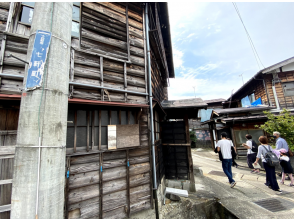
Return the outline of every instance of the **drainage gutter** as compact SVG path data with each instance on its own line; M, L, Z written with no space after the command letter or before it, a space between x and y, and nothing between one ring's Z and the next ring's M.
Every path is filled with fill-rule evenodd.
M156 168L155 155L154 131L153 118L153 113L152 96L152 92L151 73L151 62L150 53L149 34L149 27L148 8L148 3L146 3L145 6L145 22L146 40L147 56L148 82L149 98L150 118L150 122L151 138L152 152L153 172L153 189L156 190L157 188Z

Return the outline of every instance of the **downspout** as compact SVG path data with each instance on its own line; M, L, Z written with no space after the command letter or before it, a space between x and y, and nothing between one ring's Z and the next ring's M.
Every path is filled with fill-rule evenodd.
M149 28L148 9L148 3L146 3L145 6L145 25L146 39L147 59L147 67L148 73L147 71L148 82L149 98L150 118L151 139L152 151L153 177L153 193L155 201L155 209L156 219L159 219L159 210L158 206L157 189L156 167L155 156L154 132L153 115L152 93L151 74L151 62L150 53L149 34Z
M280 106L278 100L275 87L275 80L273 75L272 86L272 88L275 101L277 110L280 110Z
M150 117L151 137L152 152L153 172L153 189L155 190L157 189L156 172L155 152L154 141L154 133L153 114L152 95L151 73L151 62L150 53L149 34L149 29L148 10L148 3L146 3L145 8L145 23L146 39L147 57L148 81L149 99Z

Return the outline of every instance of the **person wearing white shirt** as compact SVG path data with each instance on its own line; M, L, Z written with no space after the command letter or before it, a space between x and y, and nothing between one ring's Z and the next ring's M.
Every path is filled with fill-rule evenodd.
M246 143L244 143L241 145L247 149L247 163L249 167L250 168L252 169L251 173L260 173L259 169L255 169L252 164L255 162L257 154L257 152L253 152L252 149L253 143L252 136L250 134L246 134L246 136L245 136L247 140Z
M222 163L222 167L224 172L227 176L231 185L231 188L233 188L236 184L235 180L233 178L231 166L232 166L232 158L231 147L233 147L232 142L228 140L227 139L227 134L226 132L222 132L221 135L222 139L218 141L216 146L218 151L222 151L221 152L223 158Z

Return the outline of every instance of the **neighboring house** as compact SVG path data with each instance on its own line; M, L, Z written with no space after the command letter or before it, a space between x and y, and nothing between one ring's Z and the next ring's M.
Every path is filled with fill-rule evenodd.
M207 103L207 109L203 109L199 110L197 117L198 118L189 119L189 129L194 131L197 138L196 145L196 147L206 147L210 148L212 147L211 142L211 137L208 124L206 124L202 125L202 121L203 122L210 119L211 114L212 110L217 109L223 109L223 102L227 100L221 98L219 99L205 100L202 102Z
M241 144L246 142L245 135L249 132L257 142L260 135L266 135L263 130L256 128L255 125L260 125L267 121L267 118L262 111L270 111L278 114L284 107L294 113L294 57L288 59L259 71L247 82L223 103L224 109L220 110L214 110L211 115L210 120L205 121L200 125L209 125L212 133L211 141L213 146L215 146L216 142L221 139L220 135L222 131L226 131L237 147L239 157L240 156L246 156L246 149L241 146ZM262 105L258 106L249 106L255 101L260 101Z

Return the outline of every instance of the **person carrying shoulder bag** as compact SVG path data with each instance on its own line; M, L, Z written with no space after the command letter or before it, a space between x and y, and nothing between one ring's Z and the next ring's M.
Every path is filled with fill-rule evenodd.
M258 150L258 147L256 143L252 140L252 136L250 134L246 134L246 136L245 136L247 140L246 143L244 143L241 145L247 149L247 161L248 167L252 169L251 173L260 173L259 169L255 169L252 164L255 162Z
M276 155L272 152L273 150L271 146L269 145L268 144L268 140L266 136L260 136L259 139L261 145L259 145L256 160L254 163L256 166L260 158L262 159L263 165L266 172L266 181L265 185L266 185L270 188L275 191L282 192L280 189L278 184L277 181L275 173L275 165L279 164L279 160Z

